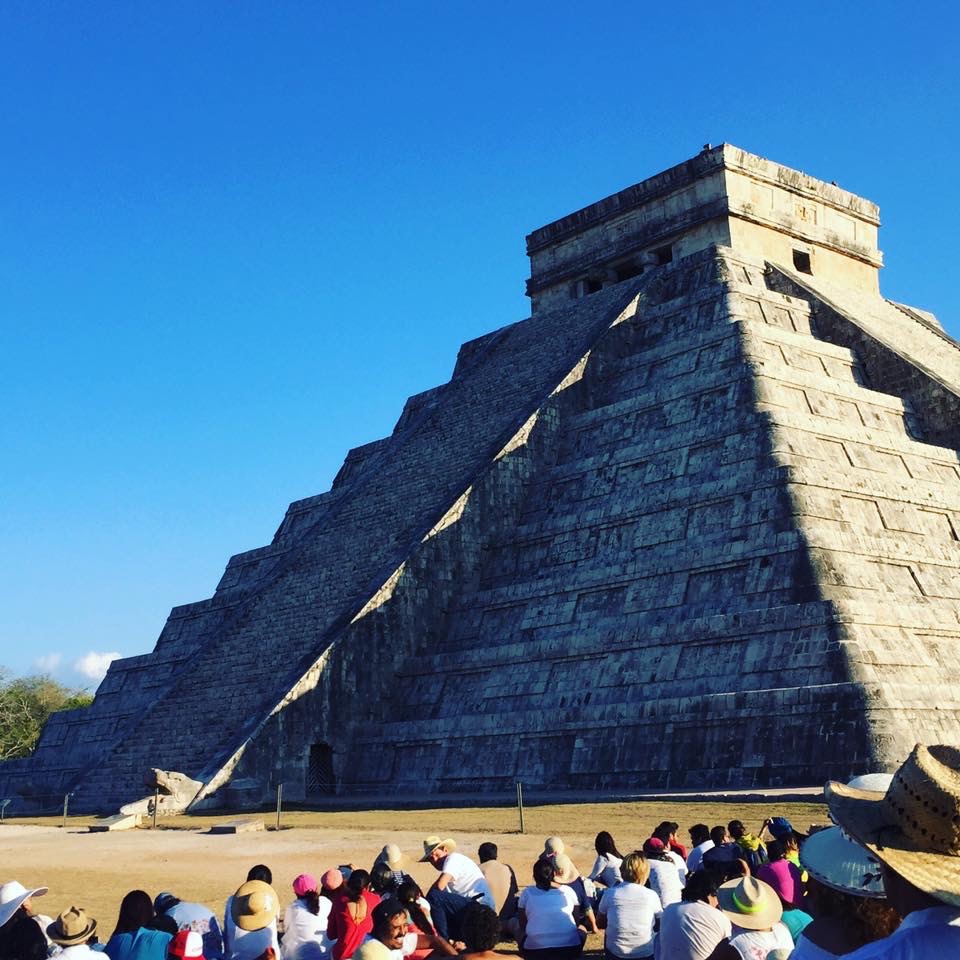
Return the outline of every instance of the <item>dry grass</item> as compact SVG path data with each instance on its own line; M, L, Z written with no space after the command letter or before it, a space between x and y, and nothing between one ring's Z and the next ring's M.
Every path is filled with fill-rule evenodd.
M739 817L754 831L766 816L785 815L801 830L813 822L826 823L826 808L820 803L786 803L624 802L528 806L525 811L525 834L519 834L517 810L506 807L479 807L329 812L284 812L282 823L291 829L234 835L210 835L209 827L229 818L223 814L161 819L162 830L143 829L111 834L90 834L84 829L94 818L70 817L65 831L57 818L16 819L0 827L5 874L0 881L15 877L27 886L48 885L51 893L35 905L52 916L72 903L82 906L99 919L102 940L112 931L121 897L130 889L143 888L153 896L163 889L221 910L224 901L244 879L249 866L259 862L270 865L281 901L292 899L291 882L301 871L317 874L331 866L351 862L368 868L384 843L394 841L413 858L424 836L435 833L456 838L461 850L474 857L479 843L491 839L499 845L501 859L514 865L522 884L547 835L562 835L576 864L586 870L593 864L593 838L600 829L610 830L622 851L638 846L663 818L680 822L682 835L692 823L718 824ZM408 871L425 887L436 875L431 866L412 862ZM587 945L592 951L602 947L601 938L591 938ZM275 817L267 812L259 817L270 824Z

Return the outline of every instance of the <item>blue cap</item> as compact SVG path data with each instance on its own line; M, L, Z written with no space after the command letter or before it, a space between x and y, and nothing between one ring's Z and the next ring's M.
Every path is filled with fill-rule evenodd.
M793 835L794 831L792 826L789 820L783 817L776 817L772 819L769 829L771 834L778 840L782 840Z

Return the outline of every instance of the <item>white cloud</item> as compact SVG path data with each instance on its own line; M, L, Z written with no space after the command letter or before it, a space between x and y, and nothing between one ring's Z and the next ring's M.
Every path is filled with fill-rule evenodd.
M62 654L58 652L47 653L34 659L33 666L42 673L51 673L55 671L60 664L62 659Z
M109 665L112 661L121 657L119 652L99 652L91 651L75 661L72 667L81 675L93 681L100 681L106 673Z

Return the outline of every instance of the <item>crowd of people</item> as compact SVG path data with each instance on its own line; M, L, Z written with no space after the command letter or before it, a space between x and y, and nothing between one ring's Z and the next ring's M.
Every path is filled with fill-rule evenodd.
M492 842L479 845L477 862L458 850L453 838L427 837L420 862L433 866L437 875L426 891L406 872L407 860L395 843L384 846L369 870L350 865L297 876L283 911L269 867L255 865L219 913L165 891L154 897L137 888L124 896L110 936L81 907L71 906L54 918L41 914L36 901L48 891L9 881L0 887L0 960L104 960L202 960L419 960L446 956L482 960L504 955L497 945L515 940L523 960L576 960L591 934L601 933L607 960L827 960L840 956L855 960L960 960L960 749L918 745L895 775L874 774L825 787L833 825L800 833L785 817L766 818L754 834L740 820L712 827L699 823L688 827L689 847L682 842L679 824L664 820L638 848L623 854L607 830L595 835L596 858L587 873L577 869L561 837L548 837L523 886Z

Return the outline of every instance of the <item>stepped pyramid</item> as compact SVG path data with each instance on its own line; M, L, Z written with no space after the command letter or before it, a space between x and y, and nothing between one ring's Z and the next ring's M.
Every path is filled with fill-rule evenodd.
M260 803L281 781L288 800L374 792L379 796L509 789L517 779L534 788L577 790L738 787L811 783L897 765L915 742L960 741L960 540L960 349L930 313L883 299L879 292L878 208L862 197L724 144L530 234L532 317L462 345L451 381L409 399L391 436L350 451L329 492L291 504L271 544L231 558L213 598L174 609L152 653L113 662L91 708L54 715L33 757L0 766L0 793L34 798L74 790L73 809L109 809L143 794L142 777L151 766L180 771L204 783L195 805Z

